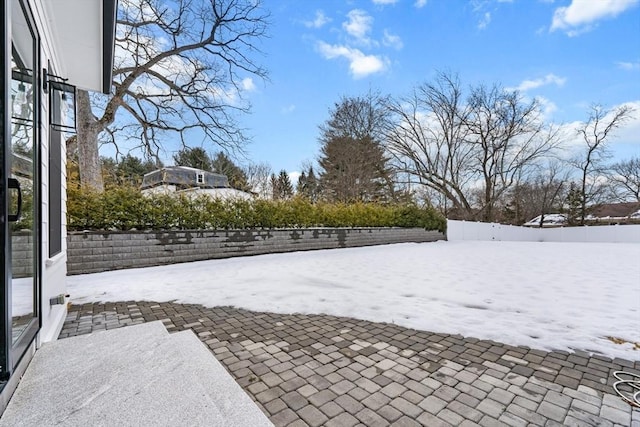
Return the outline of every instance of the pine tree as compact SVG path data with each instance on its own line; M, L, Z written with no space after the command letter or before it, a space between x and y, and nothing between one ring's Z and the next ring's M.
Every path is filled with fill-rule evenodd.
M355 138L347 137L330 139L321 149L321 155L319 163L323 170L320 181L324 197L332 201L348 202L359 201L378 201L388 199L390 194L388 186L390 172L386 166L387 159L385 158L383 148L370 137Z
M278 177L279 186L280 190L280 194L282 199L288 199L292 197L294 193L293 187L291 182L289 176L285 170L281 170Z
M322 169L320 176L320 185L323 197L331 201L349 202L354 201L375 201L393 198L393 186L387 158L381 142L389 119L386 110L388 99L372 93L364 97L344 98L330 110L330 117L325 124L321 126L321 150L319 162Z
M567 219L568 225L574 226L582 223L582 213L583 199L581 190L579 186L572 182L570 185L570 188L567 195L566 202L568 206Z
M199 169L205 171L212 171L212 161L209 155L203 148L199 147L190 148L188 147L180 150L172 157L176 166L184 166Z
M249 191L250 187L247 181L247 177L244 171L238 166L226 155L222 152L218 152L211 162L211 165L214 172L227 176L230 187L244 191Z
M314 171L313 166L309 166L307 170L303 170L298 180L297 188L296 190L298 195L307 199L314 203L318 200L319 192L319 183Z
M288 199L292 197L294 192L292 184L290 180L289 176L285 170L281 170L278 175L272 174L270 179L272 187L272 196L274 200L281 200Z

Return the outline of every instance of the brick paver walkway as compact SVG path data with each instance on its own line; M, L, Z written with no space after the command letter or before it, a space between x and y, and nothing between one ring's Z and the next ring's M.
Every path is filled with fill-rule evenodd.
M635 409L614 394L612 372L619 369L640 374L640 363L589 355L585 353L547 352L471 338L413 330L393 325L324 315L286 315L253 312L227 307L208 308L197 305L144 302L124 302L72 306L60 337L66 337L148 321L161 320L170 332L191 328L268 416L276 426L455 426L640 426L640 409Z

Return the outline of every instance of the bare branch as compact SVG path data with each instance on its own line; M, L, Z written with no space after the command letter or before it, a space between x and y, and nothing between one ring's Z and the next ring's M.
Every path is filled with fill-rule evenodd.
M261 0L177 0L170 2L158 0L121 0L117 23L116 62L113 77L113 93L101 105L93 104L99 116L85 128L94 128L90 134L96 134L116 124L117 128L138 127L137 138L141 147L149 154L159 152L167 135L174 134L187 146L192 138L236 152L241 152L248 140L237 120L237 115L249 112L250 105L244 98L244 92L253 88L252 78L267 79L267 72L254 59L261 54L258 48L258 41L266 36L269 14L262 9ZM83 136L78 135L83 144L88 143Z

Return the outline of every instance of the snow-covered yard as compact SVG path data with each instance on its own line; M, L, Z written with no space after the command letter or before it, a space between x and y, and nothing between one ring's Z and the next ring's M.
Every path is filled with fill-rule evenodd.
M640 343L640 244L606 243L474 242L436 242L279 254L198 262L91 274L68 277L68 290L74 303L138 300L195 303L207 306L234 306L252 310L282 313L322 313L396 324L418 329L494 340L514 345L524 345L540 349L584 350L640 361L640 351L631 343ZM606 337L620 338L628 343L618 345Z

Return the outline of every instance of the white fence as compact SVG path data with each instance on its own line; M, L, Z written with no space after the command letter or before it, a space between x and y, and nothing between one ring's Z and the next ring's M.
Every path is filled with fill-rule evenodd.
M548 228L534 228L522 227L492 223L469 222L463 221L447 220L447 240L452 241L472 240L491 241L527 241L550 242L597 242L630 243L640 243L640 225L619 225Z

